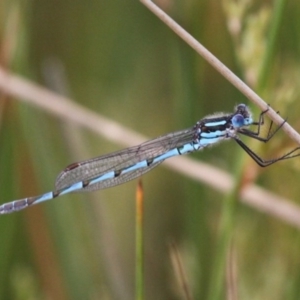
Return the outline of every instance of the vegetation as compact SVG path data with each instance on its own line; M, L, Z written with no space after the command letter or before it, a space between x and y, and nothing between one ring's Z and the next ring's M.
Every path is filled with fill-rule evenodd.
M93 193L71 194L17 213L0 217L0 299L142 299L144 290L144 299L299 299L300 293L300 234L299 182L300 159L285 161L264 169L257 166L232 140L189 156L188 161L197 168L199 161L216 168L217 174L203 173L213 184L193 178L190 168L183 172L177 172L165 163L143 177L144 214L142 235L144 251L135 242L135 236L141 244L141 231L136 236L135 194L137 180L114 188ZM16 93L5 92L0 82L0 179L1 203L53 190L56 176L68 164L114 151L136 143L139 137L133 137L127 128L150 138L193 126L196 121L209 114L220 111L231 112L237 103L248 103L256 117L261 111L243 95L139 1L45 1L5 0L0 5L1 68L74 101L64 103L69 109L56 109L51 94L37 99L41 104L27 102L29 92L16 84ZM255 91L299 131L299 103L300 2L278 0L272 1L168 1L156 0L157 4ZM282 131L269 144L263 144L249 138L242 139L264 158L273 158L285 153L297 145ZM71 108L74 102L106 119L92 126ZM144 265L136 270L140 277L135 279L136 260L140 264L142 252ZM120 127L109 126L106 122L112 120ZM42 108L43 103L54 108ZM96 131L105 133L101 137Z

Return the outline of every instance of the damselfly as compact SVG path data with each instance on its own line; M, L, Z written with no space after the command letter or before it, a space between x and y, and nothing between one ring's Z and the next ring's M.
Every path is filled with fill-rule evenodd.
M39 196L26 198L7 203L0 206L0 214L5 214L21 210L29 206L53 199L62 195L73 192L86 191L92 191L112 187L126 182L140 176L154 168L168 158L193 152L214 144L226 139L233 139L261 167L265 167L279 161L292 158L300 155L300 153L295 153L300 147L298 147L278 158L268 160L264 160L252 150L239 138L239 134L250 137L262 142L268 142L278 131L283 125L285 121L272 132L273 121L270 124L269 129L266 137L260 137L260 133L261 127L264 123L264 116L268 109L261 113L257 122L253 120L249 108L244 104L240 104L235 107L234 113L230 114L218 114L207 116L196 123L192 128L168 134L146 142L140 145L132 147L116 152L81 162L74 163L65 168L58 176L55 185L55 190ZM247 128L250 126L257 126L254 131Z

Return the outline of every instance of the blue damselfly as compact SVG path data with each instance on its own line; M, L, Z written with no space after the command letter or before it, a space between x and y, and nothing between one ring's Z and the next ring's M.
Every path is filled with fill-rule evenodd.
M168 158L193 152L215 144L226 139L232 139L260 166L265 167L279 161L292 158L300 155L300 153L295 153L300 147L298 147L278 158L268 160L264 160L252 150L240 139L239 135L244 135L262 142L268 142L278 131L283 125L285 121L272 132L273 121L270 124L269 129L266 137L261 137L260 134L261 127L264 123L264 116L268 108L260 114L258 122L253 120L249 108L244 104L240 104L235 107L235 111L230 114L221 113L208 116L197 122L192 128L168 134L146 142L142 144L109 154L81 162L71 164L67 167L58 175L55 186L55 190L38 196L26 198L7 203L0 206L0 214L5 214L21 210L29 206L53 199L62 195L73 192L86 191L92 191L112 187L126 182L138 177L154 168ZM251 130L247 128L250 126L256 126L256 130Z

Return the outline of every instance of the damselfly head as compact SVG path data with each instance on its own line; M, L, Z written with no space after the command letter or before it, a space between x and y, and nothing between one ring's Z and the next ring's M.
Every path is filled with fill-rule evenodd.
M243 104L238 104L240 105L237 105L235 109L236 109L235 115L236 114L240 114L245 118L251 118L251 113L247 105Z
M243 104L240 104L236 106L236 110L231 120L234 127L237 128L250 125L253 123L253 120L251 116L251 113L247 105Z

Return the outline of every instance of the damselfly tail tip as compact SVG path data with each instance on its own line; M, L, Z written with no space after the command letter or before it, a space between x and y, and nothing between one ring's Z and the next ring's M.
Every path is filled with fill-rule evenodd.
M27 199L21 199L23 200L18 200L11 202L2 204L0 207L0 215L4 214L8 214L11 213L16 212L25 208L29 206L28 205Z
M4 204L0 206L0 214L5 214L12 213L14 211L13 206L13 204L11 203L6 203L8 204Z

